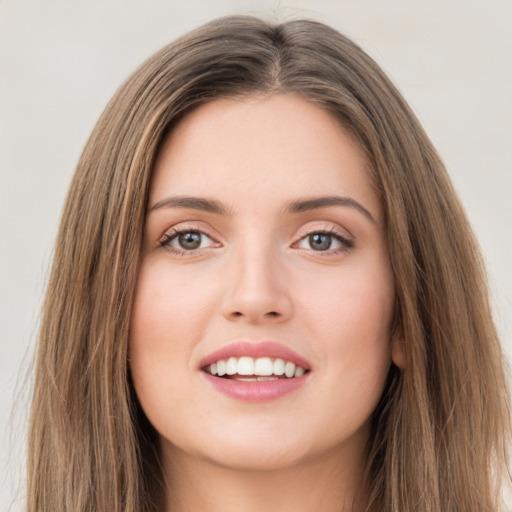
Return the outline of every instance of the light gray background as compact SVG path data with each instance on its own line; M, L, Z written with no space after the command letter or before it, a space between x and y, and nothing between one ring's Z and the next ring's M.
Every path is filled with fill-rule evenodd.
M121 82L145 57L187 30L220 15L236 13L263 14L281 19L308 17L323 20L355 39L383 66L411 104L443 157L480 241L488 265L495 316L507 353L512 354L511 316L512 292L512 95L512 2L508 0L384 0L316 1L141 0L0 0L0 511L22 510L24 442L29 389L24 380L29 368L43 292L61 207L75 165L88 135L106 103Z

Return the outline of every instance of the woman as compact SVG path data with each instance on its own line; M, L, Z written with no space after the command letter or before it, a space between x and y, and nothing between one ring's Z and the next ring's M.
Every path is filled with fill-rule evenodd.
M501 353L491 317L481 263L473 236L440 159L408 106L376 64L353 43L325 25L301 20L275 26L250 16L219 19L181 38L149 59L117 92L96 126L79 163L64 210L42 320L30 436L29 465L29 510L275 510L426 511L497 510L509 422Z

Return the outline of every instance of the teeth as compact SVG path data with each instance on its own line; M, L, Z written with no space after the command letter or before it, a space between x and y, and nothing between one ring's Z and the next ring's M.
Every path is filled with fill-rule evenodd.
M206 368L206 371L214 375L222 376L227 375L240 375L235 380L244 381L260 381L277 380L277 376L285 375L288 378L299 377L305 374L305 369L291 362L278 358L273 360L269 357L253 358L245 356L239 358L233 357L213 363Z
M278 380L278 377L267 376L263 376L261 377L236 377L234 380L245 382L263 381L267 381Z
M225 360L219 360L217 363L217 374L220 376L222 376L226 374L226 368L227 364Z
M294 377L296 368L295 364L291 362L287 362L285 366L285 373L286 377L290 378ZM219 363L218 361L217 365Z
M238 361L238 369L237 373L240 375L254 375L254 359L250 357L241 357Z
M262 376L268 376L272 375L273 371L273 364L271 359L267 357L263 357L265 358L260 358L256 359L254 366L254 374Z
M274 360L273 367L273 374L276 375L283 375L285 372L285 361L279 358Z
M226 370L227 375L233 375L237 373L238 367L238 362L236 357L230 357L227 362L226 369Z

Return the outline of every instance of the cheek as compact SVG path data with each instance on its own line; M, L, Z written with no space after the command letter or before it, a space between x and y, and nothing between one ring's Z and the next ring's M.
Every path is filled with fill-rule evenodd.
M182 354L186 351L186 347L192 344L203 326L202 320L214 306L213 291L207 280L192 280L188 274L171 269L164 264L148 262L142 265L139 276L132 315L131 338L131 346L132 350L144 348L147 352L151 351Z
M391 328L394 310L394 289L391 272L385 264L364 266L360 269L351 268L343 269L336 279L326 280L321 287L314 288L315 292L308 295L308 306L303 313L308 315L310 327L314 334L319 353L327 369L326 377L334 383L343 382L346 389L352 389L354 398L363 395L374 396L373 401L379 398L391 361Z
M340 340L348 343L352 340L360 339L376 339L382 341L383 337L388 338L393 317L394 301L395 294L392 274L385 258L370 259L364 260L357 265L341 267L338 271L315 276L305 286L303 290L303 307L311 312L311 318L316 326L329 334L329 338L336 337L336 333L340 333Z
M154 263L150 261L142 264L138 280L131 320L129 353L130 367L135 388L141 404L149 418L153 416L152 410L158 411L160 404L167 404L172 396L179 394L178 384L185 381L192 364L192 351L205 331L210 310L216 304L212 297L212 291L205 281L196 281L191 285L190 277L181 272L171 271L168 266L158 261Z

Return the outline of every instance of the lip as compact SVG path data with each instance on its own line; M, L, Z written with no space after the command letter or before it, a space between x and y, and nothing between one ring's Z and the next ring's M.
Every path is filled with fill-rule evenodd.
M224 395L230 398L246 402L263 402L277 399L299 388L308 380L310 373L307 373L302 376L288 379L280 379L272 381L258 381L246 382L216 377L204 372L200 372L203 376L212 387Z
M221 359L227 359L230 357L241 357L246 356L254 358L264 357L279 358L292 362L297 366L299 366L307 370L311 370L311 365L302 357L291 349L281 344L271 341L253 342L241 341L228 344L203 358L198 365L201 369Z
M260 402L273 400L281 397L299 388L309 380L311 366L306 360L291 349L278 343L270 341L254 342L241 341L232 343L221 348L208 355L200 361L199 366L201 370L211 364L221 359L226 359L230 357L241 357L246 356L256 358L260 357L281 358L310 371L299 377L269 381L239 381L217 377L203 371L200 372L209 384L222 394L230 398L247 402Z

